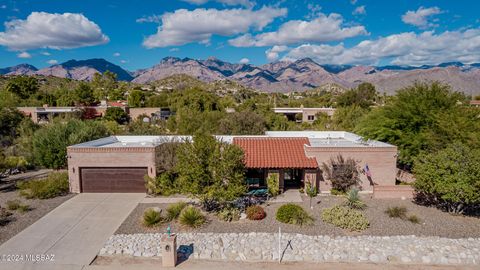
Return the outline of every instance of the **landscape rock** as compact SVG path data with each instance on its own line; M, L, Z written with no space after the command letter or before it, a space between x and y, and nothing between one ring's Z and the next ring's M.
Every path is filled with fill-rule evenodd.
M464 265L480 265L480 238L457 239L434 237L402 236L318 236L286 233L282 234L280 251L282 261L329 262L342 262L403 263ZM250 232L252 233L183 233L177 234L178 257L208 260L264 262L278 261L279 252L278 247L278 234ZM161 256L160 241L162 234L158 233L149 233L147 234L118 234L111 236L98 255L105 256L117 256L156 257Z

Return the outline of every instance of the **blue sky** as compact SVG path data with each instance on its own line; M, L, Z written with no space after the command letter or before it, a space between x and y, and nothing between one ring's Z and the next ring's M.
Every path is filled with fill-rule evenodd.
M4 24L0 31L0 68L21 63L30 63L40 68L72 59L104 58L129 70L151 67L167 56L187 57L203 59L212 56L231 62L248 62L257 65L279 60L292 60L309 57L322 64L407 65L435 64L452 61L459 61L467 63L480 62L480 0L414 1L410 0L386 1L363 0L285 1L237 0L155 0L130 1L88 0L77 1L43 0L16 1L11 0L0 0L0 19Z

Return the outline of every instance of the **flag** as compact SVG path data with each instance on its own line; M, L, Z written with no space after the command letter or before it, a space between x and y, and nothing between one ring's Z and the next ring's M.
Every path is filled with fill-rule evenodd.
M372 176L371 172L368 166L368 164L366 164L364 169L365 173L366 176L371 178Z

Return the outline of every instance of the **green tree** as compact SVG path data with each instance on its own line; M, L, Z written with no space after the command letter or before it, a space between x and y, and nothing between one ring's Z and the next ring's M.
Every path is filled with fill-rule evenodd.
M24 117L18 110L13 108L4 107L0 109L0 146L8 146L12 144L17 135L17 128L22 121Z
M108 121L115 121L120 124L124 124L128 122L129 118L128 114L121 108L117 107L108 107L103 118Z
M85 105L89 105L95 101L94 94L94 92L92 88L88 83L82 82L75 88L75 94L78 102Z
M219 122L218 131L219 134L224 134L247 135L251 135L264 134L266 127L266 123L264 118L260 115L254 112L246 111L239 112L229 113Z
M74 119L67 122L57 122L44 126L35 132L32 139L34 156L36 163L45 167L55 169L64 168L66 165L66 148L68 146L88 141L101 138L109 135L108 130L100 122L92 121L83 121Z
M369 110L358 105L351 105L353 106L341 107L337 108L331 120L331 126L330 124L331 129L335 130L350 131L354 130L354 129L360 120Z
M414 185L416 192L416 200L421 203L432 204L440 208L453 213L463 213L466 211L480 211L480 151L458 143L454 143L446 148L434 153L423 153L414 163L414 172L416 179Z
M369 139L374 139L394 144L399 147L399 163L407 168L411 166L415 158L422 151L433 152L442 148L456 140L469 144L477 143L480 132L480 124L476 117L479 113L472 108L467 108L460 103L466 100L465 96L458 92L452 92L449 86L435 82L431 84L421 83L399 90L395 96L383 106L375 109L361 119L355 128L355 132Z
M199 197L203 200L216 200L222 203L227 201L231 201L240 196L246 191L246 186L244 180L244 175L245 169L243 161L243 151L237 146L228 143L218 142L214 137L207 135L199 134L194 136L193 142L187 141L179 146L177 156L178 160L176 164L175 170L178 174L178 185L183 192Z
M92 79L91 85L92 85L94 91L94 95L96 100L104 100L111 99L110 95L114 92L114 90L118 88L117 76L116 74L109 71L107 71L102 74L98 73L95 73Z
M128 103L129 107L143 107L143 105L145 101L145 95L142 91L138 90L132 90L128 96Z
M5 87L6 90L17 95L22 99L27 99L32 95L36 93L39 89L39 87L37 79L33 77L29 76L17 76L10 79Z
M349 90L342 94L337 97L337 105L341 107L356 105L363 108L367 108L374 104L375 98L376 100L377 93L374 86L370 83L364 82L357 86L357 88Z

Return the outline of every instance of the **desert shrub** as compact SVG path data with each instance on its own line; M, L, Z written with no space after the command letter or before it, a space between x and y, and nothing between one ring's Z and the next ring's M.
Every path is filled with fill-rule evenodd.
M227 221L227 222L238 221L240 218L240 210L237 210L239 209L228 207L230 208L225 208L219 211L217 215L220 220Z
M366 204L361 200L359 194L359 190L355 188L352 188L352 189L348 191L346 196L346 200L344 203L344 205L353 209L357 209L361 210L365 208L366 208Z
M160 224L163 220L163 218L161 214L161 211L156 211L158 210L151 208L147 208L149 209L146 209L143 215L143 224L148 227L156 226L156 225Z
M415 215L411 215L409 216L408 216L407 220L411 222L411 223L418 224L420 223L420 219Z
M300 206L295 204L290 203L288 204L282 205L277 211L276 215L276 219L281 222L284 223L298 225L308 225L313 224L314 219Z
M271 173L267 178L267 183L268 193L273 197L277 196L278 195L280 191L279 186L279 174L277 173Z
M6 208L0 207L0 226L3 226L7 224L11 220L10 217L12 214L5 209Z
M179 202L177 203L171 204L166 210L166 220L169 221L175 220L179 217L181 212L187 205L187 203L183 202Z
M393 207L389 207L385 212L389 217L394 218L406 219L406 215L407 211L406 207L400 207L397 206Z
M327 180L331 181L332 188L341 191L346 192L353 186L358 185L361 181L359 175L359 171L358 162L352 158L345 158L341 155L339 155L334 158L333 156L328 163L323 163L321 167L325 174Z
M25 197L29 199L47 199L56 197L68 194L69 190L68 173L66 172L51 172L46 179L25 181L18 184L17 186L20 190L20 194Z
M6 202L6 207L8 210L12 210L12 211L16 210L21 207L21 202L18 200L10 200Z
M14 211L15 210L20 211L18 212L23 213L29 211L30 209L29 205L25 205L20 202L20 200L10 200L6 202L7 209L10 210Z
M246 211L247 218L251 220L261 220L265 218L266 217L266 213L262 207L258 205L254 205L247 208Z
M323 210L322 215L322 221L332 224L341 228L346 229L353 231L360 231L364 230L369 227L369 222L365 215L361 212L347 207L339 206L336 206Z
M181 213L179 217L179 223L183 225L192 228L197 228L204 224L206 220L205 217L200 210L192 206L187 206L189 207L184 208Z
M220 203L216 199L212 198L201 198L200 202L201 208L205 211L210 212L214 212L219 210L222 208Z
M414 183L414 187L416 192L415 199L416 202L424 205L433 205L442 210L457 214L464 214L480 215L480 187L479 183L480 167L480 150L459 143L455 143L438 152L421 154L415 161L414 166L414 172L416 179Z
M151 195L162 195L167 196L172 195L178 193L178 189L176 188L174 180L175 180L173 175L172 174L168 172L164 172L155 178L150 177L147 175L144 177L146 189L147 189L147 193Z
M24 213L30 211L31 209L29 205L25 205L23 204L19 206L17 210L21 213Z
M312 207L312 200L316 195L317 197L318 192L317 187L316 187L309 182L307 182L306 185L305 191L307 195L309 198L309 205L311 209Z
M346 194L346 192L344 191L338 190L334 188L333 187L330 191L331 196L332 195L339 196L345 196Z

